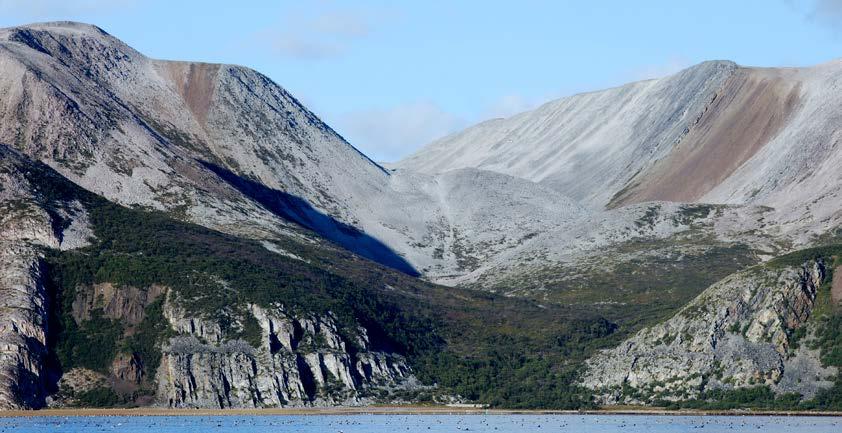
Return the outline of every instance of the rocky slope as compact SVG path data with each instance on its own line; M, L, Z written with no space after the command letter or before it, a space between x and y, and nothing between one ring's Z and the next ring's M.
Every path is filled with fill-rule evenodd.
M842 62L836 61L808 68L749 68L726 62L706 62L665 78L629 84L618 88L577 95L551 102L535 110L504 119L491 120L434 142L393 166L433 174L466 167L489 170L539 182L573 198L585 207L597 210L641 202L664 201L766 206L775 209L771 216L778 228L797 244L808 244L815 236L839 226L838 193L839 187L839 130L840 102L836 89L842 76Z
M562 228L574 222L585 228L595 219L610 219L610 225L625 225L647 209L588 217L587 205L574 202L569 191L560 191L506 174L468 169L435 176L400 171L392 174L367 159L274 82L254 71L238 66L162 61L148 58L97 27L63 21L6 29L0 32L0 93L0 140L44 162L78 184L117 203L167 211L171 216L235 235L268 240L293 234L317 242L303 227L361 255L410 274L420 273L434 281L450 284L477 281L480 264L511 259L501 256L537 245L530 255L544 254L541 245L570 246ZM703 85L724 73L712 65L690 74L672 87ZM685 89L687 100L705 99ZM484 276L504 274L498 266ZM536 236L544 239L540 245L534 243Z
M0 408L38 408L48 404L58 405L73 404L84 393L103 389L132 393L150 384L158 388L149 402L179 407L266 407L313 404L359 404L380 390L414 389L419 386L403 356L386 349L373 350L366 328L359 326L354 333L339 333L335 317L288 312L279 304L268 310L252 304L249 308L259 327L258 347L244 340L218 321L187 313L168 288L160 285L142 288L107 283L67 288L74 296L71 302L61 301L61 293L55 293L46 256L51 251L71 253L75 249L87 247L96 239L88 215L89 199L80 199L66 180L15 151L0 145L0 291L2 295L0 338ZM146 377L154 372L145 353L121 352L108 359L104 372L83 365L64 371L54 363L58 332L68 332L68 319L83 329L103 318L124 331L127 339L144 331L150 305L162 298L168 338L155 348L162 353L157 378ZM107 355L107 346L72 348ZM348 334L358 336L354 341L346 340ZM62 304L68 308L62 320Z
M538 182L558 178L552 183L559 191L592 208L600 209L637 172L643 170L650 161L659 159L670 152L676 141L714 99L720 88L737 67L729 62L707 62L665 79L634 83L608 90L582 94L550 102L535 110L504 119L490 120L432 143L397 164L396 167L429 173L441 173L457 168L470 167L500 172Z
M136 405L187 407L272 407L416 401L477 399L480 391L524 399L533 397L514 386L540 362L557 357L554 335L577 335L591 323L606 323L601 317L472 291L432 285L367 260L324 242L301 242L316 234L303 232L259 243L175 220L164 213L121 207L77 186L53 170L1 145L3 265L0 275L4 290L2 372L0 376L0 404L5 408ZM510 350L529 350L519 367L502 370L494 360L500 348L487 344L503 332L514 341ZM479 371L497 378L493 389L471 377ZM570 405L580 404L579 395L569 390Z
M819 389L831 387L836 370L822 366L818 352L796 342L794 336L799 329L806 329L816 302L819 288L825 281L828 271L823 261L810 261L799 267L758 267L728 277L711 287L666 322L643 330L615 348L602 352L590 360L582 384L593 391L604 404L646 404L661 400L688 400L713 389L729 389L768 385L777 393L796 393L808 399L813 397Z

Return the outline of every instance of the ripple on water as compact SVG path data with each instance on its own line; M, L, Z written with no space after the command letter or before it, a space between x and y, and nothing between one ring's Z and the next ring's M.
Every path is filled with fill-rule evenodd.
M842 418L822 417L742 416L654 416L632 415L325 415L308 416L228 416L54 417L0 418L0 433L58 432L187 433L224 432L229 433L276 432L321 433L339 432L344 433L454 432L493 432L520 433L545 431L550 432L602 433L621 431L625 433L683 433L700 429L706 433L719 432L761 431L767 433L842 433Z

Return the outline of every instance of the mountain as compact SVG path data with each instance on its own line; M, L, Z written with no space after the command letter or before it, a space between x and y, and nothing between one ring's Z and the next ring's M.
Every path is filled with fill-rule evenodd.
M594 285L593 273L616 272L630 266L646 272L671 270L674 266L638 266L635 261L676 262L669 257L684 257L676 266L684 273L702 265L691 261L710 262L726 250L740 264L716 271L717 279L748 265L824 241L840 227L839 123L840 104L833 91L842 75L842 62L836 61L808 68L750 68L723 61L702 63L667 77L564 98L510 118L487 121L434 142L391 166L398 172L418 172L436 176L463 169L490 171L528 180L567 197L586 212L554 231L538 230L534 236L482 261L481 265L444 282L557 299L572 287ZM681 284L699 290L716 281L706 280ZM611 293L606 301L627 302Z
M493 195L465 203L478 206L445 213L444 204L459 204L471 195L470 187L511 188L524 194L504 197L517 209L540 209L559 194L507 176L470 172L434 179L423 176L395 177L353 148L279 86L257 72L242 67L161 61L147 58L95 26L60 21L0 30L0 131L3 255L0 289L5 293L0 364L0 406L7 408L58 406L159 405L177 407L263 407L407 401L516 400L521 404L574 407L584 402L570 374L586 353L577 346L558 353L557 335L577 340L609 326L600 315L426 283L414 277L421 255L411 265L386 242L402 245L404 233L439 233L438 220L444 214L466 228L486 220L504 230L513 226L504 216L481 210L480 203L493 204ZM551 385L539 392L519 386L524 377L539 376ZM415 246L405 251L435 250L440 239L431 237L427 246ZM525 350L515 365L499 362ZM512 341L506 348L491 343L501 338ZM553 359L553 374L539 369ZM577 213L548 208L560 217ZM430 262L457 261L445 255Z
M821 287L826 281L829 263L821 260L801 260L793 264L777 263L735 274L712 286L666 322L641 331L619 346L596 355L591 361L582 382L594 391L604 403L614 404L623 403L649 404L666 401L705 400L706 395L722 390L768 386L776 394L801 396L811 399L824 390L832 387L838 364L823 365L819 347L805 343L805 335L828 332L819 322L809 320L813 314L830 303Z
M840 234L840 101L835 90L842 75L840 60L808 68L752 68L719 61L699 64L668 77L560 99L514 117L487 121L436 141L389 167L434 176L465 169L492 171L527 180L564 195L585 211L585 216L552 232L541 232L527 242L483 262L479 268L457 279L460 285L593 308L626 327L638 315L650 316L639 330L615 348L602 351L589 360L580 382L603 404L653 404L680 407L793 407L792 401L811 400L818 406L838 403L838 358L833 355L839 346L839 297L830 295L839 248L809 250L769 261L777 256L815 245L836 245Z
M241 67L151 60L96 27L73 23L51 23L4 30L0 37L4 61L2 113L1 140L44 162L82 186L120 204L166 211L180 219L249 238L268 239L287 233L290 227L304 226L359 254L413 275L421 268L440 268L443 274L456 273L458 253L449 251L439 259L431 251L454 248L443 232L472 230L460 218L473 211L457 197L452 197L446 179L393 176L356 150L285 91L260 73ZM534 194L550 194L536 206L547 209L558 194L501 176L490 186L467 174L463 177L466 188L486 189L511 184L514 191L502 196L514 206L524 206L518 193L524 188L534 188ZM417 197L411 203L426 202L407 213L406 187ZM556 221L567 219L568 209L558 209ZM494 173L483 173L484 178L495 177Z
M706 62L662 79L639 82L603 91L577 95L551 102L537 109L508 118L488 121L430 144L394 166L429 174L469 167L493 171L531 180L552 188L593 209L614 208L629 204L655 201L694 202L772 207L781 230L799 232L813 224L806 233L788 233L801 244L809 240L805 237L839 225L839 209L835 205L840 178L838 142L839 99L833 90L842 76L842 62L836 61L814 67L777 69L744 67L728 62Z
M839 226L835 77L842 66L836 62L800 70L747 69L728 62L707 62L666 78L566 98L512 118L490 121L443 139L389 168L373 163L270 78L242 66L156 60L145 56L96 26L57 21L0 30L0 291L5 294L0 331L0 406L7 408L136 405L180 407L266 407L415 402L479 402L503 407L582 408L604 403L705 404L766 384L771 404L833 408L827 387L838 387L834 282ZM720 372L713 362L736 353L747 361Z

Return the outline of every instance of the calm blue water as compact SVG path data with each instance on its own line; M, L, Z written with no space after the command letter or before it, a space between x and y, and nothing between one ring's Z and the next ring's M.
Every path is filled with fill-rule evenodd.
M209 417L188 416L170 417L66 417L0 418L0 432L83 432L87 433L100 432L142 433L271 432L335 433L465 432L525 433L530 432L607 432L676 433L695 432L832 433L842 433L842 418L788 417L641 416L607 415L590 416L574 415L467 415L457 416L419 415L343 415L339 416L231 416Z

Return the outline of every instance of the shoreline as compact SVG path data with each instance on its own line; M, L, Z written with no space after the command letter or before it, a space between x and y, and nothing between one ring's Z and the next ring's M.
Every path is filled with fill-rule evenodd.
M29 410L0 410L0 418L27 417L75 417L98 416L102 417L115 416L125 417L144 416L297 416L388 415L573 415L596 416L600 415L671 416L771 416L794 417L842 417L842 412L782 411L720 410L669 410L654 408L610 408L591 410L523 410L493 409L435 406L363 406L358 407L290 408L244 409L190 409L150 408L111 408L95 409L73 408Z

